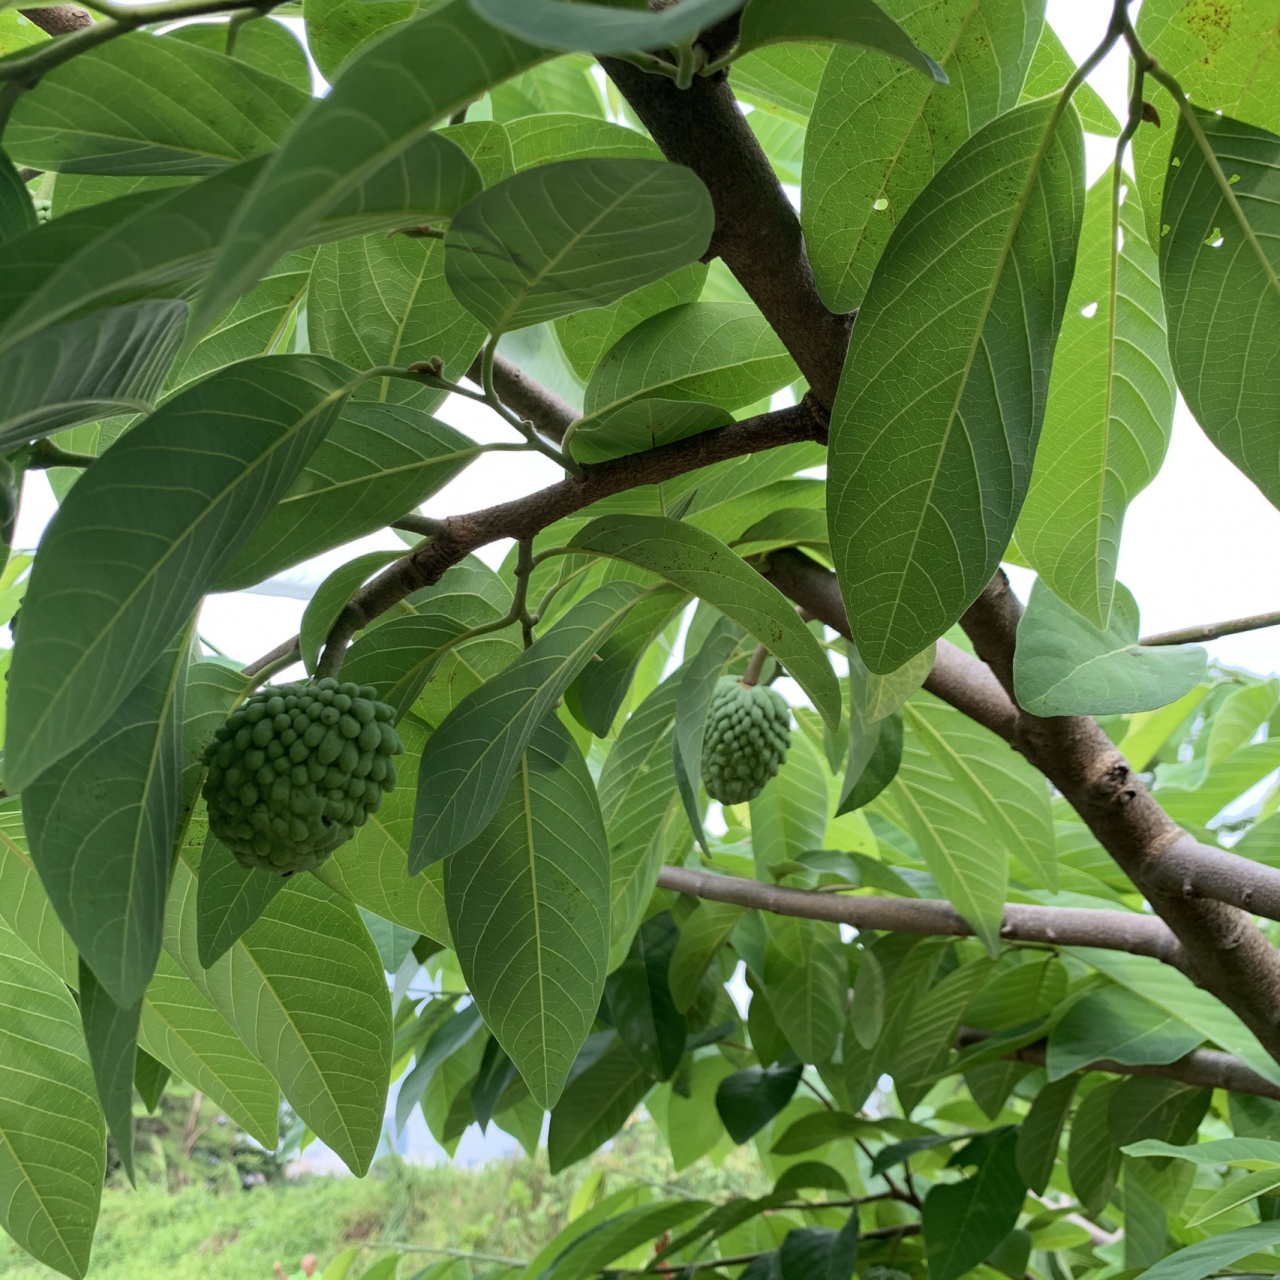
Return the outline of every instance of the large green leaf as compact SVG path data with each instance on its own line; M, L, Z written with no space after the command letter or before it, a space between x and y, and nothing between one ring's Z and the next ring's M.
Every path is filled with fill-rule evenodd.
M272 899L285 887L286 879L269 871L247 868L209 831L201 854L197 896L197 944L200 963L206 968L211 967L260 916Z
M825 1062L834 1051L844 1015L848 986L848 966L837 926L829 922L782 916L765 918L767 933L762 977L771 1008L786 1039L804 1062Z
M1159 472L1172 429L1175 389L1169 359L1156 257L1148 243L1136 186L1126 180L1113 225L1112 178L1106 173L1087 194L1081 248L1055 356L1043 426L1030 485L1016 530L1017 548L1055 594L1100 628L1109 624L1122 525L1127 505Z
M592 73L594 61L589 54L569 53L533 67L494 87L489 96L494 120L509 125L548 113L572 113L604 121L607 115L601 90Z
M1104 1058L1132 1065L1173 1062L1200 1044L1204 1035L1175 1015L1125 988L1111 986L1089 993L1073 1005L1050 1031L1048 1053L1048 1076L1052 1082Z
M813 109L820 82L832 48L829 44L796 44L788 43L763 47L735 60L731 70L731 82L737 97L785 120L801 125L806 124Z
M366 1172L381 1135L392 1053L392 1027L389 995L380 958L357 910L313 877L295 877L221 959L206 970L199 958L197 908L198 850L186 843L175 865L164 944L197 988L225 1018L276 1079L299 1117L358 1174Z
M644 586L636 582L617 581L604 585L576 605L498 676L473 691L453 710L429 740L422 757L418 783L418 798L409 864L413 874L456 851L478 836L499 808L515 770L539 723L635 603Z
M1280 410L1280 381L1275 364L1273 335L1280 323L1280 135L1201 110L1196 114L1231 193L1224 193L1185 121L1179 121L1161 215L1160 272L1169 314L1169 349L1180 389L1209 438L1276 505L1280 505L1280 469L1271 426Z
M243 588L325 551L385 526L391 521L409 513L461 472L480 452L479 445L416 407L350 400L279 502L267 515L249 541L219 577L218 586L222 591Z
M660 516L601 516L574 535L571 546L630 563L660 575L683 590L704 599L764 643L811 698L824 719L834 730L840 719L839 685L824 651L782 594L715 537L680 521Z
M1042 1196L1052 1174L1057 1158L1061 1137L1080 1078L1073 1075L1044 1086L1036 1096L1019 1130L1016 1157L1019 1172L1031 1191Z
M636 927L650 899L673 826L678 822L675 778L671 764L671 742L681 677L676 673L645 698L627 720L604 763L599 777L598 792L610 850L610 905L611 935L610 970L626 956Z
M117 1006L136 1008L148 984L160 952L172 852L183 800L181 751L184 695L191 635L186 629L166 649L95 735L33 779L22 794L26 829L33 861L51 900L81 956Z
M1143 1280L1203 1280L1207 1276L1229 1272L1233 1263L1252 1254L1264 1253L1280 1242L1280 1222L1264 1221L1209 1237L1175 1252L1142 1273Z
M19 797L10 797L0 803L0 916L46 966L72 987L77 982L78 960L76 951L51 904L32 863L26 838Z
M546 1280L583 1280L598 1273L610 1263L646 1243L669 1234L672 1228L710 1207L707 1201L686 1198L663 1201L635 1208L613 1217L574 1240L542 1273Z
M663 48L692 40L699 32L717 23L738 7L740 0L687 0L677 9L661 13L637 13L632 6L587 3L571 7L562 0L473 0L474 7L494 24L525 39L562 50L590 49L594 53L614 53Z
M361 584L401 556L399 550L385 549L365 553L345 563L330 573L318 587L304 610L299 627L299 652L305 668L314 677L317 662L331 628Z
M803 732L792 734L786 760L760 794L749 802L753 854L758 878L766 881L771 867L779 863L793 861L804 852L824 847L830 803L824 763L818 750Z
M591 464L659 447L729 424L733 420L731 414L719 406L695 401L685 402L653 397L631 401L599 418L586 418L571 438L571 452L577 461Z
M42 169L87 174L206 174L273 149L309 100L308 94L239 60L171 37L137 32L102 43L43 75L37 87L20 97L6 129L6 143L16 161Z
M337 893L397 925L414 930L443 945L451 945L443 888L443 865L434 866L417 875L409 876L408 861L419 760L428 734L422 722L412 714L399 719L397 729L407 750L398 760L399 783L376 814L372 813L351 842L341 846L314 874Z
M580 1057L581 1070L575 1070L551 1115L548 1137L548 1158L552 1172L557 1173L576 1161L588 1155L620 1129L654 1084L653 1078L636 1063L615 1034L601 1032L602 1044L595 1044L589 1039Z
M333 81L349 57L364 44L385 35L389 28L414 17L419 7L414 0L385 0L377 4L366 3L362 0L304 0L302 9L307 44L318 67L327 80Z
M650 916L637 931L624 961L608 975L604 990L609 1016L620 1040L637 1063L656 1079L670 1080L684 1056L687 1030L685 1014L675 1006L669 983L669 972L673 951L681 932L669 911Z
M661 153L655 143L643 133L593 116L561 111L549 111L545 113L527 115L510 121L505 129L510 141L514 170L518 171L548 162L599 156L638 159L661 159ZM537 70L546 71L558 64L552 63Z
M455 296L493 335L553 320L577 310L609 304L698 260L707 248L715 222L710 196L701 180L689 169L657 160L586 158L543 165L517 174L473 199L453 218L445 242L445 274Z
M477 838L446 862L444 887L452 938L466 981L491 1031L514 1062L537 1102L546 1109L556 1105L578 1052L590 1029L603 992L609 945L609 856L604 827L590 775L575 742L555 717L549 715L535 732L490 823Z
M0 448L12 449L25 442L81 423L115 415L150 412L180 343L187 314L187 304L177 300L152 300L111 308L33 335L0 355Z
M204 593L293 480L338 413L348 389L349 371L324 357L281 355L237 364L188 389L116 442L75 486L46 531L23 609L23 631L15 649L10 683L6 772L10 789L18 790L98 730L164 649Z
M939 85L870 49L836 47L827 62L807 132L804 157L802 223L817 285L828 306L840 313L861 305L877 262L896 227L936 173L966 139L997 116L1015 106L1043 24L1043 7L1029 0L982 0L959 7L942 0L888 0L885 7L954 78L954 83ZM837 6L828 22L843 20L845 6Z
M751 0L741 20L737 54L742 55L767 44L786 41L829 41L856 46L900 60L941 84L948 84L948 76L937 62L915 44L910 35L873 0L858 0L835 7L822 0Z
M549 57L548 52L503 35L472 10L469 0L453 0L399 29L394 39L377 42L353 59L329 95L310 110L270 162L259 187L242 210L195 316L196 328L202 331L265 273L281 253L296 245L330 208L423 137L452 112L483 94L488 88Z
M1082 209L1083 149L1078 118L1070 111L1047 139L1054 104L1047 101L1016 108L986 126L956 152L903 217L878 265L859 315L833 412L829 460L829 519L832 551L859 652L870 671L885 674L906 662L950 626L986 584L1005 551L1028 484L1048 386L1050 363L1072 272Z
M1033 714L1045 716L1148 711L1169 704L1184 696L1204 677L1205 650L1192 646L1144 648L1138 644L1139 616L1137 605L1128 589L1116 582L1110 623L1104 632L1060 600L1044 582L1037 580L1019 627L1014 663L1014 681L1019 704Z
M288 26L280 21L268 20L237 23L233 35L229 21L189 23L166 31L167 35L220 53L227 52L228 43L232 42L231 56L250 65L267 74L280 78L310 96L312 89L311 73L303 47Z
M1051 25L1047 22L1042 26L1040 37L1024 80L1020 103L1060 92L1076 69L1076 64ZM1095 89L1086 80L1077 87L1072 100L1081 117L1085 131L1116 138L1120 131L1120 123Z
M81 956L79 964L78 998L85 1042L95 1081L98 1098L118 1155L130 1181L135 1182L134 1157L133 1092L141 1000L124 1009L114 1001Z
M27 1251L46 1264L77 1280L87 1272L101 1193L105 1155L105 1130L74 999L62 981L45 967L8 926L0 922L0 1005L5 1009L0 1024L0 1224Z
M622 336L597 364L584 395L584 424L605 424L611 414L633 401L649 397L710 402L730 411L750 405L795 380L797 369L779 338L751 302L691 302L654 314Z

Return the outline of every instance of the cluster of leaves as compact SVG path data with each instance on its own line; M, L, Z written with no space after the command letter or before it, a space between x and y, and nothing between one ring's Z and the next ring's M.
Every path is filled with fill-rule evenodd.
M12 619L0 836L0 1222L23 1247L71 1277L86 1274L110 1130L125 1173L134 1175L134 1091L152 1100L172 1073L272 1151L283 1094L306 1128L364 1174L382 1136L390 1083L400 1127L415 1107L447 1148L473 1123L496 1123L560 1170L607 1143L642 1103L664 1128L676 1164L753 1141L773 1183L760 1198L662 1200L640 1182L598 1202L510 1275L568 1280L655 1267L769 1278L991 1274L1096 1280L1139 1268L1192 1280L1233 1264L1275 1269L1276 1104L1149 1073L1210 1044L1280 1092L1280 1068L1237 1016L1174 968L1119 948L1005 945L1000 924L1008 902L1146 913L1141 895L1043 775L998 736L923 689L939 642L968 647L957 621L1003 560L1037 570L1012 673L1019 705L1040 716L1097 714L1177 823L1279 866L1280 796L1235 803L1280 766L1276 683L1208 668L1202 649L1141 646L1136 604L1114 575L1125 507L1160 468L1178 386L1208 435L1271 499L1280 500L1275 438L1280 78L1272 66L1276 0L1237 0L1215 29L1194 4L1147 0L1135 32L1120 2L1100 53L1124 35L1134 52L1134 109L1125 131L1087 87L1035 4L689 0L659 10L545 0L307 0L298 15L329 94L313 99L302 45L262 7L162 32L202 6L101 4L101 22L50 42L1 10L0 433L16 496L27 472L48 468L61 504L34 557L10 556L0 605ZM460 554L415 590L396 591L457 529L433 529L408 560L377 552L350 560L320 585L284 663L368 685L395 710L407 752L396 792L314 875L247 871L206 830L202 754L219 723L272 672L209 652L194 621L206 593L241 588L399 521L491 447L542 452L576 478L634 457L634 482L583 508L548 506L500 567ZM824 448L811 440L647 476L643 457L806 395L794 352L714 254L717 210L693 170L667 162L591 54L689 87L726 73L779 180L796 185L817 291L835 313L859 309ZM759 644L790 679L797 727L785 767L749 805L712 813L698 771L716 681L742 672ZM672 893L662 869L703 864L730 880L953 903L973 938L865 931ZM846 644L802 617L759 570L792 547L835 567L854 638ZM522 362L578 414L560 440L510 411L495 380L507 361ZM486 402L519 439L482 447L432 415L450 391ZM1114 168L1085 191L1083 129L1121 139ZM1166 125L1141 125L1146 76L1163 85ZM406 995L425 964L435 995Z

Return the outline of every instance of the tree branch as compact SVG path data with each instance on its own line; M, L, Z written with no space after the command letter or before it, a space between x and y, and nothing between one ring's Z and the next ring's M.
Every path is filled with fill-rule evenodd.
M782 915L835 922L861 928L928 935L973 936L975 931L951 903L939 900L846 895L771 885L762 882L683 867L665 866L659 871L658 886L708 900L730 903ZM1182 948L1169 928L1156 917L1130 912L1085 908L1063 908L1008 904L1005 909L1000 936L1009 941L1106 948L1151 957L1181 969L1183 963Z
M1280 1088L1232 1055L1216 1050L1197 1049L1167 1064L1126 1064L1108 1059L1097 1060L1082 1069L1174 1079L1184 1083L1265 1097L1280 1100ZM1037 1066L1045 1066L1047 1058L1047 1047L1044 1040L1004 1055L1006 1059L1025 1062ZM995 1033L986 1030L962 1027L957 1038L957 1049L983 1042Z
M820 299L804 244L798 217L737 103L724 73L697 78L683 91L667 76L647 73L622 59L604 57L599 60L668 159L691 168L709 188L715 211L715 229L707 257L720 256L754 301L792 355L819 402L829 408L833 403L854 317L829 313Z
M495 353L492 370L494 386L500 400L518 416L531 422L538 432L560 444L569 425L580 416L573 407L524 373L519 367L501 355ZM481 386L481 357L477 356L466 376Z
M1139 642L1142 646L1167 646L1210 641L1225 636L1274 627L1280 625L1280 611L1276 611L1209 624L1184 628L1142 637Z
M77 5L65 4L41 8L19 9L21 14L52 37L70 33L92 25L94 20L89 11Z

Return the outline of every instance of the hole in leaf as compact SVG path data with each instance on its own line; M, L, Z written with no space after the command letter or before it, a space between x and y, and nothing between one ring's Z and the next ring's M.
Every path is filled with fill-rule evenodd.
M877 211L883 211L887 209L889 204L888 200L884 197L879 197L873 203L872 208Z
M1086 318L1092 318L1097 314L1099 304L1095 301L1088 304L1081 308L1081 315Z
M1180 167L1181 162L1179 157L1175 156L1171 158L1170 165L1175 168Z
M1125 243L1125 237L1123 228L1117 228L1117 251L1123 251Z
M1210 236L1204 243L1213 248L1221 247L1224 241L1220 228L1215 226Z
M1129 189L1127 185L1121 185L1119 192L1119 203L1123 205L1129 192Z
M1162 238L1168 235L1171 229L1171 225L1166 223L1162 225L1161 232L1161 236Z
M1234 173L1228 178L1229 185L1234 185L1240 181L1240 176L1238 173Z

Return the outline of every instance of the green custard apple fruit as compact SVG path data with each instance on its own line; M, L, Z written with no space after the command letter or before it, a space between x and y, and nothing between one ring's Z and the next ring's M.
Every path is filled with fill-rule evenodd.
M264 687L253 694L220 727L203 755L208 771L203 793L207 803L210 829L245 867L270 870L282 875L316 868L380 807L384 794L395 788L397 776L392 757L405 749L392 724L394 708L375 699L375 689L327 678L315 681Z
M735 678L721 678L710 704L705 730L701 766L703 780L709 795L724 804L739 804L757 797L785 760L790 741L790 708L782 695L768 687L743 685Z

